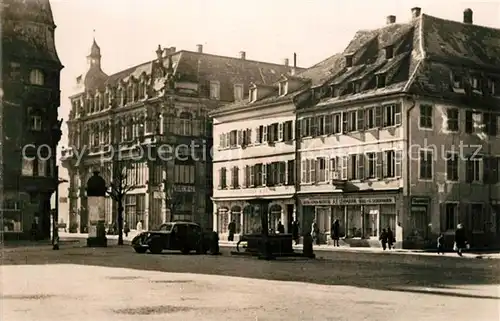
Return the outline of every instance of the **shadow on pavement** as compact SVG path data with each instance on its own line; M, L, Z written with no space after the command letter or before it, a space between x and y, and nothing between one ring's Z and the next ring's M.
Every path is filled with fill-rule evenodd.
M80 246L63 247L58 251L53 251L48 247L35 251L26 251L18 250L2 252L2 264L74 264L126 268L177 273L188 273L229 276L285 281L293 281L329 285L353 286L363 288L468 298L489 299L498 300L497 291L475 293L466 287L482 285L498 285L500 281L500 260L483 260L463 259L452 257L384 254L374 253L332 252L318 255L320 259L315 260L293 259L270 261L264 261L249 257L229 256L229 248L221 249L223 256L201 255L184 255L174 252L161 255L136 254L130 246L119 246L113 245L106 248L91 248Z

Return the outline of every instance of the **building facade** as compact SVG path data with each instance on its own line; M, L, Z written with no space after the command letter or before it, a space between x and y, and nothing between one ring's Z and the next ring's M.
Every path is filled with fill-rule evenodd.
M92 172L98 170L108 183L118 180L117 174L126 173L122 185L129 190L124 200L124 219L132 230L140 220L145 229L153 228L164 222L174 220L191 220L199 223L204 227L211 227L212 203L210 199L212 191L212 128L208 113L218 107L242 98L249 81L269 78L285 69L281 65L248 60L244 51L236 58L218 56L204 53L200 44L195 52L158 47L155 60L109 75L102 71L100 48L94 40L88 60L89 66L87 73L77 78L78 92L71 96L72 109L68 123L70 147L63 151L63 165L69 170L70 184L69 193L70 225L82 231L86 229L88 218L86 207L85 185ZM105 219L109 227L116 222L117 206L111 199L107 199Z
M336 55L327 59L312 67L304 70L296 67L296 57L294 54L294 65L274 81L269 83L250 83L248 95L244 100L219 108L211 113L213 119L214 139L213 168L214 180L213 203L214 201L213 227L223 239L228 237L228 225L232 220L236 224L236 240L243 234L258 233L261 229L260 214L255 209L259 200L265 200L269 215L268 227L275 232L279 221L283 224L286 232L290 232L293 220L298 218L296 188L298 182L296 158L296 98L313 87L323 83L330 76L329 69L340 56Z
M60 126L62 121L58 120L58 109L60 102L60 72L63 67L58 57L54 41L55 26L49 0L29 1L3 0L2 5L2 38L1 123L1 165L2 177L0 197L2 223L1 228L5 239L30 238L35 231L38 238L46 238L50 237L50 198L57 187L56 166L56 148L61 136Z
M298 194L303 226L309 228L315 219L326 241L333 220L339 220L344 241L352 245L377 246L382 229L392 228L398 247L423 247L433 242L439 233L444 233L451 247L454 231L460 222L464 225L473 246L487 246L499 241L499 221L500 183L499 175L500 143L497 130L500 113L500 55L500 30L473 25L471 9L464 11L463 22L449 21L422 14L420 8L412 8L409 21L396 24L396 17L388 16L386 26L375 30L358 32L343 53L341 63L334 68L335 75L321 87L303 95L303 103L298 106L299 139L297 143L301 179Z

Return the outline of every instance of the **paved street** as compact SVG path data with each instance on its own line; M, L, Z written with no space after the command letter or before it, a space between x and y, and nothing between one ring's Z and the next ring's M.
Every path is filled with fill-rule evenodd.
M128 246L91 249L76 243L68 244L59 251L52 251L49 246L11 248L2 252L2 283L4 320L50 320L54 317L63 320L149 320L153 319L218 320L437 320L498 320L500 271L499 260L464 259L450 256L445 257L384 253L326 252L319 254L319 260L288 259L268 262L246 257L231 257L227 247L220 256L165 254L161 255L137 254Z

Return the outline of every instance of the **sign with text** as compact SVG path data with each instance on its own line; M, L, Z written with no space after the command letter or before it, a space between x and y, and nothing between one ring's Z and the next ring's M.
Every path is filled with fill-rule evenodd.
M330 206L341 205L368 205L391 204L395 204L396 202L395 197L366 197L362 198L308 198L301 201L302 205L307 206L325 206L332 205Z
M195 192L195 188L194 186L186 185L174 185L174 191L177 192L183 193L186 192Z
M89 225L93 225L97 224L97 222L101 220L101 221L105 220L105 197L88 197L87 200L88 213L89 221Z

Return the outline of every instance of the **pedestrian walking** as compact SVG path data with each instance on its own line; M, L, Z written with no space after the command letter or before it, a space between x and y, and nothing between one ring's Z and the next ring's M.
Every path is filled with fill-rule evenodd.
M379 239L381 242L383 250L385 251L387 246L387 233L385 229L382 229L382 231L380 235Z
M315 243L318 245L320 245L319 232L319 228L317 223L314 219L311 228L311 234L313 241L313 243Z
M228 225L228 230L229 234L228 237L228 241L234 241L234 237L236 229L236 224L234 220L232 220Z
M127 221L124 222L124 228L123 226L125 236L128 237L128 233L130 232L130 229L128 225Z
M339 221L340 220L336 219L335 220L331 227L331 237L333 241L333 245L338 247L339 245L339 237L340 237L339 233L340 227Z
M138 233L142 232L143 225L142 224L142 220L139 220L136 226L136 229Z
M296 246L299 242L299 222L295 219L292 224L292 237L295 242Z
M438 236L437 241L437 254L443 254L444 256L444 236L442 233Z
M284 234L285 232L285 228L281 221L278 221L277 230L280 234Z
M454 248L453 248L456 253L460 256L462 256L462 253L463 249L467 247L467 241L466 237L465 230L462 224L458 224L455 233Z
M395 239L394 234L390 227L388 227L387 230L387 241L388 249L390 250L392 249L395 242Z

